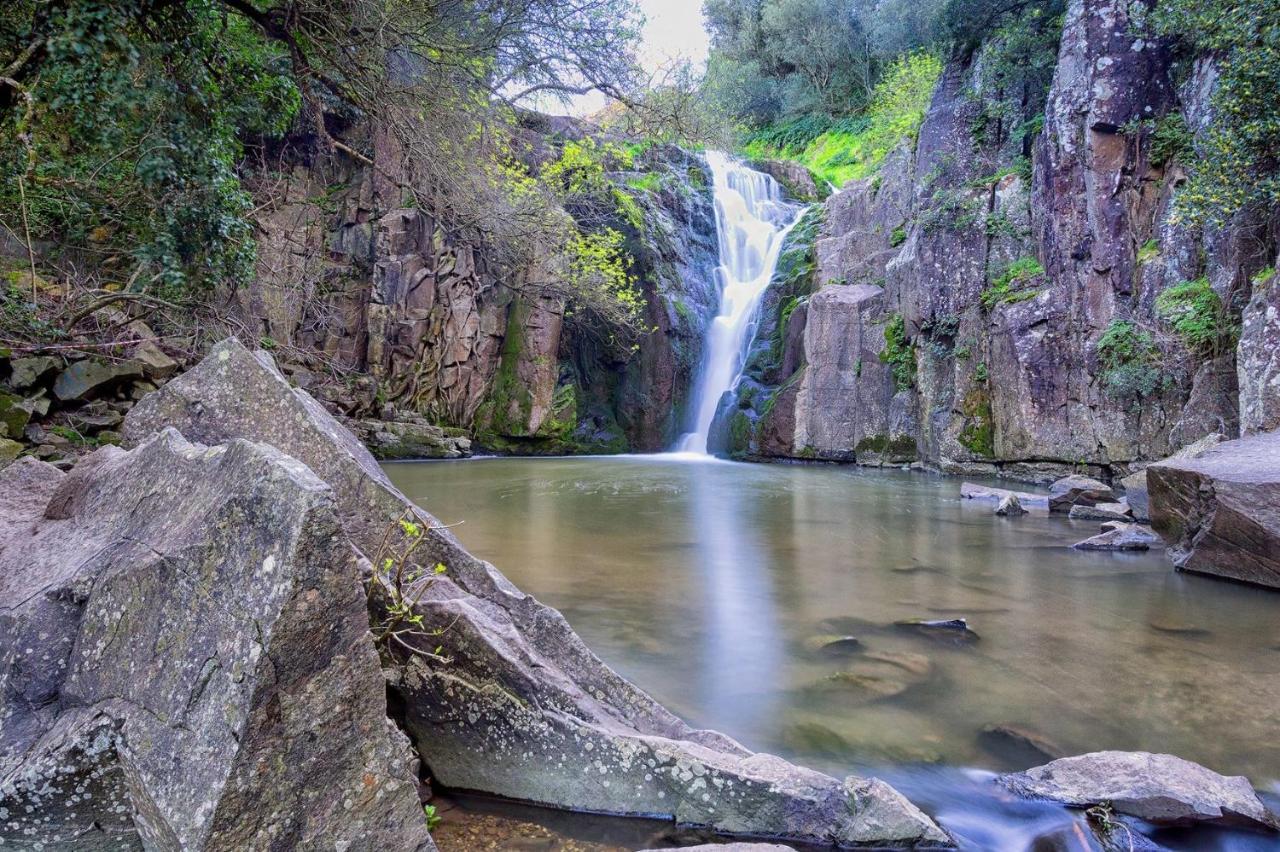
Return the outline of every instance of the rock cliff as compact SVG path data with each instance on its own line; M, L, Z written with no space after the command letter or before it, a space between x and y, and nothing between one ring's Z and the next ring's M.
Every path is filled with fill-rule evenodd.
M1048 87L1007 92L998 66L1002 45L994 41L948 62L918 134L887 157L876 177L847 185L827 199L817 233L796 228L790 251L810 257L800 279L784 264L772 287L783 295L765 301L755 352L770 334L793 359L757 359L741 389L733 449L741 456L853 460L868 464L917 462L949 472L984 472L1045 481L1069 469L1119 476L1211 433L1233 434L1275 428L1277 314L1267 269L1274 264L1280 221L1241 216L1221 229L1193 228L1181 223L1173 205L1186 176L1179 158L1206 122L1213 77L1211 60L1178 64L1165 44L1147 34L1142 4L1121 0L1071 0L1067 10ZM1221 305L1223 332L1211 341L1186 339L1172 320L1187 299Z

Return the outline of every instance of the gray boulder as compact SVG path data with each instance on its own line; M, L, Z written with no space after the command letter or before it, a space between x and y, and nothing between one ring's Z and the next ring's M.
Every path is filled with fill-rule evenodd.
M28 388L36 384L47 375L62 365L62 359L52 356L30 356L11 360L10 365L11 372L8 382L9 386L19 390Z
M1144 551L1161 543L1160 538L1143 527L1136 524L1122 522L1113 528L1072 545L1073 548L1081 550L1130 551Z
M1219 444L1191 458L1171 459L1147 467L1153 527L1169 541L1169 554L1178 569L1280 588L1280 432L1271 432Z
M108 389L128 380L142 378L144 374L142 365L133 361L118 363L109 363L92 360L82 360L72 364L59 374L53 385L53 392L58 400L65 401L87 398L102 390Z
M961 484L960 497L964 499L993 501L998 503L1008 497L1015 497L1023 508L1032 507L1043 509L1048 508L1048 495L1024 492L979 485L966 481Z
M1111 487L1100 481L1086 476L1075 474L1057 480L1051 486L1048 500L1050 511L1057 513L1068 513L1074 505L1093 506L1099 503L1110 503L1115 501L1115 496Z
M1136 520L1146 523L1150 522L1149 498L1147 476L1147 472L1145 468L1122 479L1121 484L1124 490L1124 496ZM1167 458L1172 459L1194 458L1206 450L1224 441L1225 437L1220 433L1212 433L1180 449Z
M330 488L298 462L269 447L238 440L220 448L194 445L168 429L129 452L103 447L66 474L27 458L0 472L0 805L9 814L0 829L4 839L70 849L143 847L160 850L234 850L255 848L433 849L418 802L407 743L387 722L384 681L370 635L360 559L341 532Z
M1103 751L1065 758L1019 773L999 776L998 783L1021 797L1050 800L1074 807L1089 807L1108 802L1117 812L1160 824L1182 824L1198 822L1219 822L1275 830L1280 827L1277 817L1264 806L1246 778L1239 776L1222 776L1202 766L1171 755L1140 752Z
M925 815L882 781L850 777L842 782L766 754L754 754L720 733L692 729L601 662L582 642L559 613L518 590L492 566L468 554L447 529L397 491L365 448L304 391L291 388L265 353L251 353L233 338L217 345L202 363L141 401L125 419L125 442L135 442L167 423L200 441L216 443L241 437L273 445L301 460L333 487L343 525L354 544L367 555L380 553L390 525L408 513L429 530L416 555L426 564L446 567L415 610L429 627L446 629L438 641L452 661L447 665L420 655L397 658L392 680L405 725L425 763L441 783L562 807L613 813L662 815L684 824L707 825L723 833L781 837L840 845L946 846L950 839Z

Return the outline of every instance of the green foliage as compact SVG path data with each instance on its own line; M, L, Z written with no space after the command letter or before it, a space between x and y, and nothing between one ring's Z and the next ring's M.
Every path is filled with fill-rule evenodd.
M908 390L915 386L916 368L916 354L914 345L907 339L903 314L893 314L885 326L885 346L879 355L880 362L890 365L896 390L901 391Z
M1193 154L1193 137L1181 113L1175 111L1168 114L1155 123L1150 140L1150 157L1153 164L1162 165L1174 159L1184 159Z
M994 435L994 419L992 410L990 393L982 384L969 390L961 402L961 412L964 417L964 425L958 437L959 442L976 455L991 458L995 456Z
M1014 303L1033 298L1041 292L1036 289L1023 289L1025 284L1043 276L1046 271L1035 257L1022 257L1010 264L983 292L980 297L983 308L989 311L998 305L1004 303Z
M1212 288L1206 277L1183 282L1160 293L1155 300L1156 314L1170 326L1185 346L1193 352L1208 356L1216 355L1234 347L1240 328L1226 312L1222 300Z
M409 509L387 527L374 557L371 601L379 602L381 613L371 628L375 644L387 655L407 653L447 665L452 660L441 654L442 648L437 639L446 631L442 628L427 628L424 615L417 611L417 605L434 584L436 578L447 573L447 567L439 561L427 567L415 560L415 554L436 528L423 525L414 511Z
M431 804L425 804L423 807L425 817L427 822L428 831L434 830L440 823L442 819L437 812L437 808Z
M1095 346L1095 351L1103 368L1102 379L1108 393L1118 398L1150 396L1166 387L1169 380L1164 370L1164 358L1151 333L1130 321L1115 320L1106 328Z
M896 248L902 245L907 240L907 230L905 225L899 225L892 230L890 237L889 246Z
M823 119L815 117L801 119L788 125L766 129L748 137L743 148L746 155L757 158L780 157L795 160L805 165L820 179L838 187L850 180L863 179L873 174L893 148L903 139L914 136L922 120L941 70L940 60L931 53L919 52L905 55L893 62L875 88L865 112L853 118L823 123Z
M187 289L238 280L251 273L255 246L246 216L252 204L237 175L244 137L278 135L289 125L300 101L281 45L264 37L255 26L213 0L160 4L115 0L75 0L36 12L46 4L18 3L0 32L0 55L14 58L31 39L44 38L45 51L38 76L29 81L30 110L8 110L0 121L0 207L10 228L21 234L10 214L19 211L23 182L33 238L55 243L58 257L88 256L123 279L173 297Z
M1189 166L1193 180L1179 193L1180 215L1196 223L1222 224L1239 211L1251 207L1274 209L1280 202L1280 50L1280 25L1273 0L1164 0L1155 7L1154 18L1158 32L1175 38L1197 55L1213 54L1218 75L1211 102L1211 124L1199 138Z
M1152 239L1145 242L1139 249L1136 255L1137 263L1141 265L1152 262L1160 256L1160 250L1158 240Z

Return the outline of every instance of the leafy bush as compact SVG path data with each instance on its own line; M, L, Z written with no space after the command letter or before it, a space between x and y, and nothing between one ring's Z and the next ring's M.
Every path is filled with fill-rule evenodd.
M1212 288L1206 277L1183 282L1160 293L1155 302L1155 308L1159 317L1169 325L1189 350L1206 355L1213 355L1234 347L1238 331L1237 326L1226 313L1222 300Z
M905 322L903 314L893 314L885 326L885 346L879 355L880 361L891 366L895 387L899 391L908 390L915 386L916 368L916 355L915 348L906 337Z
M1147 397L1167 386L1168 378L1163 369L1163 356L1150 332L1140 328L1133 321L1112 321L1096 343L1095 351L1103 368L1102 379L1109 394L1116 397Z

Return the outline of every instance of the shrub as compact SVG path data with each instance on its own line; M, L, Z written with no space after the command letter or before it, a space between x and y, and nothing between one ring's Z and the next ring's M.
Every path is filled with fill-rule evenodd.
M1167 386L1168 378L1163 369L1163 356L1150 332L1139 328L1134 322L1116 320L1109 325L1097 342L1095 350L1103 368L1102 378L1108 393L1116 397L1147 397Z
M1183 282L1161 293L1155 301L1155 308L1159 317L1170 326L1185 346L1191 351L1206 355L1213 355L1233 347L1239 330L1227 314L1221 299L1211 286L1206 277Z
M909 342L906 336L904 316L894 313L885 326L885 346L879 355L881 362L891 366L895 387L899 391L908 390L915 386L916 364L915 347Z

